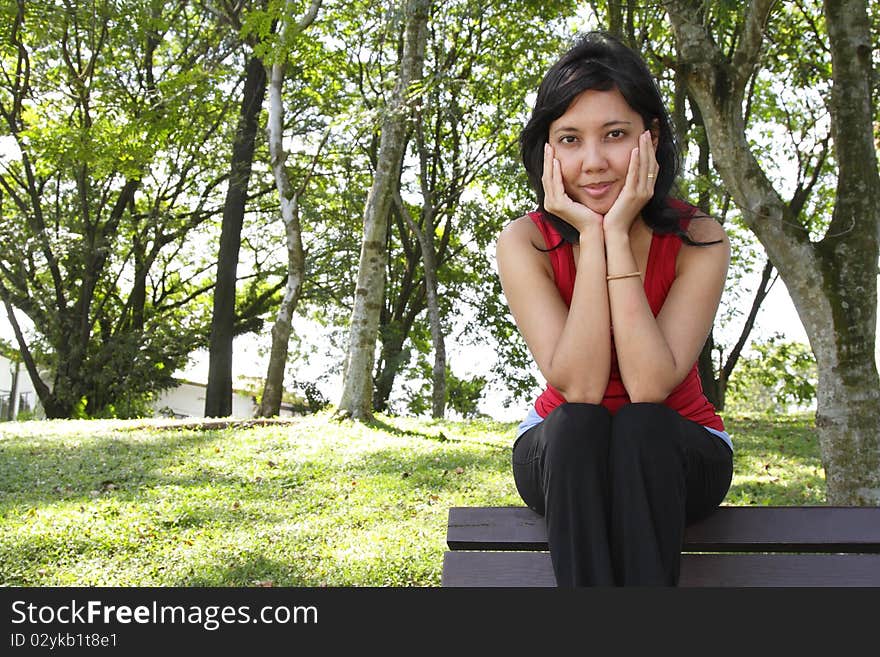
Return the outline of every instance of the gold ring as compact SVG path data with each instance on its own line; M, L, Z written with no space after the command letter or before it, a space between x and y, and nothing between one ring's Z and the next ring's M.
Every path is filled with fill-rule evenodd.
M648 179L652 179L656 177L655 174L648 173L647 176Z

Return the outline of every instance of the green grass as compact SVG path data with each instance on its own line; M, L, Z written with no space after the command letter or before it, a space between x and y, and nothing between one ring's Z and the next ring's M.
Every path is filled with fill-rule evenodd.
M233 427L206 430L151 421L61 421L0 424L0 585L15 586L439 586L447 510L451 506L520 504L508 466L515 423L435 421L382 416L370 425L332 419L327 413L280 424L249 428ZM736 447L735 477L726 504L824 504L824 481L812 420L802 417L727 419Z

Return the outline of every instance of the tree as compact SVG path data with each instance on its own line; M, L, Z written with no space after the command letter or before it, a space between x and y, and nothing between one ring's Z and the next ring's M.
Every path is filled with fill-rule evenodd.
M210 287L201 257L189 241L215 212L216 190L224 177L217 175L212 152L224 125L226 106L215 77L224 74L225 50L221 39L203 14L186 3L94 2L86 6L66 1L39 6L19 2L2 26L0 96L3 133L14 145L1 164L0 294L10 317L22 359L48 418L138 413L145 396L172 383L172 374L205 337L202 297ZM12 308L19 309L33 324L32 336L18 322Z
M397 375L410 363L415 351L433 351L430 388L432 415L442 416L446 402L446 341L454 325L469 326L484 301L471 293L492 267L486 248L511 216L490 190L498 185L498 172L516 157L518 123L511 118L521 116L526 96L537 86L539 71L534 62L561 43L553 26L572 9L569 3L559 2L536 6L530 3L492 2L478 4L470 0L443 3L432 12L425 58L425 73L413 128L389 227L386 295L380 317L380 350L374 377L374 409L386 409ZM429 340L413 339L413 332L424 330ZM495 203L478 203L473 199L495 197ZM406 372L420 377L420 366Z
M674 0L667 5L688 86L703 115L715 165L750 228L759 239L784 280L810 340L818 367L817 425L826 477L828 502L832 504L880 504L880 382L874 357L877 293L876 281L880 227L880 186L872 122L876 111L872 103L873 61L866 1L825 2L824 13L828 47L821 34L802 34L801 57L818 56L818 62L788 65L789 82L801 82L830 68L830 79L818 81L832 86L825 105L831 121L837 180L833 211L822 236L815 240L810 235L818 227L792 212L791 204L808 190L811 180L800 180L790 202L785 202L770 180L748 140L743 112L745 89L758 75L764 49L774 45L770 29L783 34L794 26L821 31L809 9L789 8L786 14L771 0L754 0L736 17L723 7L721 21L710 17L704 4L695 0ZM808 53L802 41L811 35L814 43Z
M378 327L378 319L385 280L385 237L394 191L398 183L401 163L406 144L406 130L411 114L410 85L421 77L430 0L407 0L405 5L404 44L394 90L388 105L384 111L377 166L372 187L365 206L363 236L354 305L350 322L350 334L344 374L342 395L338 407L339 414L359 419L372 417L372 372Z
M284 108L282 96L286 63L291 42L315 20L322 0L313 0L309 10L295 25L290 26L290 8L285 4L281 23L279 47L281 51L271 66L267 128L271 165L279 198L282 221L284 225L287 250L287 285L272 330L272 342L267 373L260 403L258 414L264 418L279 415L290 338L292 317L298 302L305 273L305 260L299 211L299 202L311 175L307 175L298 189L294 189L285 166L287 155L283 144ZM317 153L312 161L314 167L318 158Z
M224 205L219 248L218 252L209 348L209 367L205 405L205 417L226 417L232 413L232 389L233 339L235 335L237 273L242 231L254 156L256 138L267 84L267 73L262 59L252 52L247 58L238 124L234 136L229 167L228 186ZM240 3L224 16L239 33L242 29ZM255 39L250 39L249 47L254 48Z

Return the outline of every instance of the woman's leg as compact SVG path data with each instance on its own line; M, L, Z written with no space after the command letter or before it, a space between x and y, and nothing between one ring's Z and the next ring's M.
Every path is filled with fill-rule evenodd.
M522 498L529 507L545 516L551 559L558 586L580 586L614 585L609 547L608 524L609 489L607 472L610 429L610 415L604 407L591 404L570 403L561 405L552 411L543 422L524 433L514 445L513 466L515 482Z
M624 406L613 418L610 454L611 518L611 544L616 582L621 585L677 585L680 569L680 554L685 524L710 512L721 503L729 487L732 475L732 453L723 442L700 426L661 404L635 403Z

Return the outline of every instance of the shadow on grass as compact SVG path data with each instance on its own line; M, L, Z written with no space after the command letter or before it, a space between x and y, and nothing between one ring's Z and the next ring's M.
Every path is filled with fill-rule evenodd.
M177 578L170 586L201 587L221 587L236 586L249 587L272 586L282 583L286 585L292 579L291 585L297 585L297 580L306 580L289 572L296 563L270 559L260 554L249 553L244 555L219 554L220 563L198 565L197 572ZM279 582L282 572L285 582Z
M122 495L126 493L136 494L140 486L165 483L161 470L181 458L181 452L210 445L223 437L219 432L173 432L148 441L111 436L90 438L87 442L77 440L69 441L59 436L57 444L44 438L36 445L30 437L19 441L13 439L0 442L0 510L12 505L38 506L63 500L92 499L97 495L112 492Z
M440 442L445 442L450 439L441 431L437 434L435 434L398 427L375 417L362 423L366 426L396 436L406 436L415 437L432 440Z
M397 487L411 489L423 486L429 486L435 490L456 489L462 487L462 478L467 478L474 473L510 472L510 448L503 448L491 445L482 445L474 443L457 443L447 446L439 446L427 453L403 454L399 448L386 448L374 451L364 456L355 470L366 476L375 475L385 475L399 480Z

